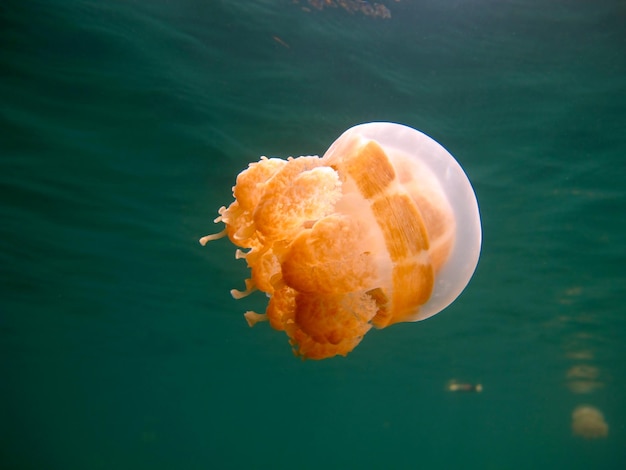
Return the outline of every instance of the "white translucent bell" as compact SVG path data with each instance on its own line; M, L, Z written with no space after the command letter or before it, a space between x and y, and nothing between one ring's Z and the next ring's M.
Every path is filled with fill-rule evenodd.
M419 312L408 320L419 321L436 314L452 303L460 294L468 284L477 266L481 248L482 231L478 203L470 181L461 166L449 152L437 142L425 134L405 125L386 122L373 122L355 126L343 133L327 151L324 157L332 153L342 140L358 135L363 139L376 141L385 151L393 162L394 155L407 155L416 160L430 170L429 178L434 177L441 188L441 192L452 208L456 224L454 245L446 262L437 274L432 294L427 303L420 307ZM428 185L434 184L429 180Z

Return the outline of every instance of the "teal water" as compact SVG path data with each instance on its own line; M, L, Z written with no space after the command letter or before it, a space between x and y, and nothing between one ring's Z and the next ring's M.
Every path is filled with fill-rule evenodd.
M304 1L109 1L4 1L0 6L0 349L0 469L190 469L225 468L622 469L626 464L625 219L626 195L626 2L619 0L465 0L385 1L393 17L384 20L329 7L320 12ZM246 269L225 239L201 248L196 239L220 228L211 224L220 206L229 204L235 175L258 157L321 154L347 127L374 120L388 120L414 126L442 143L462 164L477 190L485 238L479 268L467 289L452 306L429 320L371 332L348 358L303 362L293 357L284 334L261 324L250 330L241 314L248 309L263 310L266 301L260 294L235 302L228 290L243 287ZM591 440L572 435L572 410L582 403L601 409L609 426L608 437ZM444 389L450 378L484 385L482 394L449 393Z

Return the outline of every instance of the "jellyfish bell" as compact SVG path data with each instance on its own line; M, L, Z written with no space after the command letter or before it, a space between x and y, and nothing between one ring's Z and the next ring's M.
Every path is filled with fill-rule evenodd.
M572 413L572 431L574 435L582 437L586 439L595 439L608 437L609 427L605 420L603 413L595 407L588 405L579 405Z
M236 245L249 251L237 250L236 258L245 258L251 270L251 278L246 280L246 291L233 291L233 297L240 298L257 289L268 294L269 302L265 315L249 312L244 315L251 326L260 320L268 320L273 328L285 331L296 354L304 358L320 359L347 354L357 346L371 327L384 328L395 323L423 320L446 308L465 288L477 265L481 243L481 228L477 201L469 180L455 159L437 142L418 131L399 124L379 122L355 126L340 136L322 157L308 156L282 160L261 158L238 176L233 192L236 200L227 208L223 206L216 221L227 225L223 232L201 238L201 244L226 235Z
M440 144L422 132L401 124L385 122L374 122L354 126L345 132L333 143L323 158L331 160L350 140L375 141L382 147L397 171L397 175L407 191L414 197L423 217L435 220L426 220L430 238L450 236L450 250L438 273L430 299L416 313L406 320L413 321L423 320L443 310L458 297L468 284L476 268L480 254L482 239L481 221L476 196L468 177L456 159Z

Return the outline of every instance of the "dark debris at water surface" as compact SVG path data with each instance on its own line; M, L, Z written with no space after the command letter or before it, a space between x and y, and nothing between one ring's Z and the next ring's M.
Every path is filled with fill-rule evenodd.
M302 9L308 12L312 11L312 8L318 10L322 10L326 8L340 8L351 14L362 14L371 17L385 19L391 18L391 12L388 7L381 3L371 2L364 0L309 0L303 1L297 0L293 0L293 4L303 4ZM399 0L394 1L399 2Z

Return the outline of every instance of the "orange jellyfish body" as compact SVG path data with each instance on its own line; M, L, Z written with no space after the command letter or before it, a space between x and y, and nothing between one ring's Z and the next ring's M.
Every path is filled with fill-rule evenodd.
M257 289L270 296L265 315L247 311L246 318L251 326L261 320L268 320L273 328L285 331L296 354L304 358L320 359L347 354L356 347L371 327L383 328L395 323L425 319L447 306L463 290L475 268L480 248L480 224L475 197L467 178L454 159L436 142L411 128L392 123L371 123L351 128L335 142L322 158L311 156L283 160L262 158L240 173L233 191L235 200L228 208L222 207L216 220L226 225L224 232L202 238L201 243L227 235L232 243L248 251L237 250L237 258L246 258L252 277L246 281L246 292L232 291L234 298L240 298ZM471 253L465 256L456 244L459 233L457 212L467 211L467 207L457 208L445 190L446 183L435 175L436 169L411 155L411 149L425 138L435 154L443 152L453 160L446 165L467 182L461 199L470 197L469 206L475 217ZM458 272L438 283L438 278L450 260L462 273L460 282Z
M595 439L608 437L609 427L605 420L604 416L600 410L592 406L586 405L580 405L572 412L572 431L574 435L582 437L586 439Z

